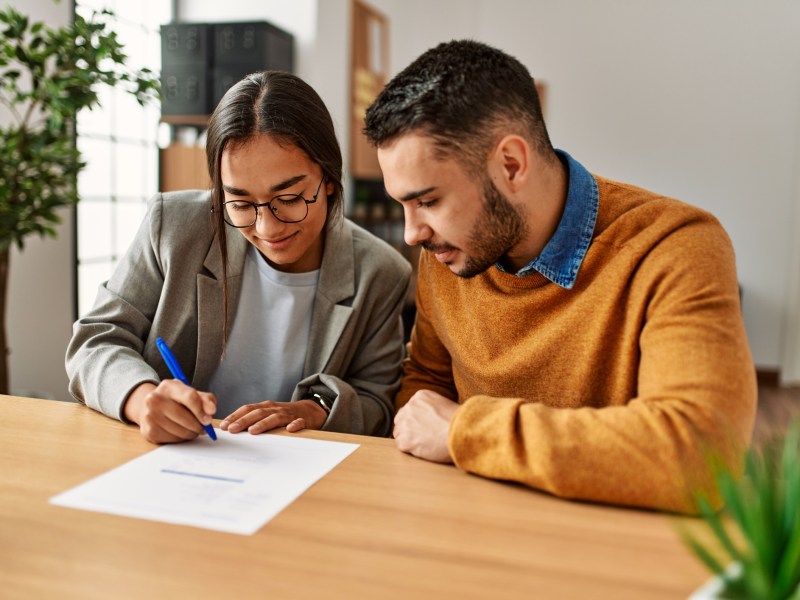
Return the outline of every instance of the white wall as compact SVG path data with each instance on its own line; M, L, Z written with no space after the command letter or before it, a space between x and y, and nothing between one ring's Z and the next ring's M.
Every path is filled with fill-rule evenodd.
M792 256L798 209L797 171L800 155L800 3L777 0L674 0L667 2L632 0L573 0L569 2L529 0L371 0L391 18L393 72L397 72L426 48L453 38L471 37L503 48L526 64L534 76L548 83L547 119L554 144L568 151L594 172L670 195L712 211L725 226L734 243L744 295L744 317L757 366L775 370L781 365L784 336L800 337L800 332L786 329L791 300L786 281L799 277Z
M622 0L554 2L537 0L371 0L371 4L389 16L392 73L397 72L426 48L451 38L472 37L494 44L520 57L536 77L548 82L547 116L553 140L598 173L635 183L712 210L727 228L737 250L740 278L744 287L744 312L756 364L772 370L793 360L794 371L784 370L790 381L797 382L799 325L796 309L800 273L797 238L800 214L800 5L796 2L728 0L675 0L665 3ZM72 327L72 211L65 211L57 240L30 238L23 253L12 252L7 321L12 392L67 399L63 357ZM183 20L269 20L297 36L297 72L316 88L330 108L347 158L348 141L350 0L228 0L224 5L210 0L182 0L178 13ZM55 4L50 0L12 0L6 3L54 26L69 22L72 3Z
M793 249L790 262L790 274L788 278L789 292L787 296L787 317L784 325L785 333L784 338L783 357L780 372L782 385L800 385L800 234L800 181L800 152L798 152L796 172L796 196L799 200L795 203L793 223ZM800 132L798 132L798 147L800 147Z
M794 244L800 219L800 3L780 0L675 0L668 2L621 0L555 2L543 0L371 0L371 4L389 16L392 72L397 72L426 48L452 38L473 37L498 46L518 56L549 87L547 116L553 140L596 172L670 194L713 211L727 228L736 247L744 297L745 318L757 366L773 369L784 363L783 349L793 349L792 361L798 363L799 318L789 316L800 298L789 282L800 278L800 258ZM24 252L12 252L7 324L11 353L9 362L12 392L68 399L62 357L71 332L73 295L71 211L65 211L57 240L29 238ZM333 114L340 139L347 155L350 0L227 0L181 0L178 14L185 20L243 20L266 19L292 32L298 39L298 72L318 90ZM46 0L6 0L8 4L54 26L69 22L71 2Z
M547 116L553 140L596 172L672 195L714 211L728 230L736 248L744 296L745 318L757 366L777 369L784 348L797 348L798 320L788 317L798 298L788 282L800 278L798 250L792 246L800 219L800 3L777 0L754 2L743 0L677 0L667 3L620 0L555 2L543 0L370 0L371 4L389 16L392 73L396 72L427 48L449 38L472 37L496 45L518 56L536 76L549 84ZM63 359L72 319L72 216L68 210L57 240L30 238L24 253L12 253L8 323L12 391L67 398ZM348 136L350 0L229 0L223 4L209 0L180 0L179 15L184 20L269 20L296 35L298 73L317 89L330 108L347 157ZM55 4L50 0L10 0L11 5L53 25L67 23L72 3Z
M58 228L58 239L28 237L22 253L13 248L10 259L9 289L6 320L8 334L10 383L11 394L69 399L64 363L65 350L71 334L73 307L73 275L72 209L64 209L60 213L65 221ZM70 22L72 11L71 1L54 4L51 0L12 0L3 3L31 16L31 20L42 20L54 27ZM0 112L0 120L5 124L10 118L7 112Z
M743 0L677 0L667 3L620 0L555 2L543 0L373 0L369 3L389 16L392 73L398 71L431 45L454 38L471 37L496 45L518 56L536 77L548 83L547 116L553 140L597 173L648 187L709 209L718 216L730 234L737 251L740 277L744 288L744 315L758 367L774 370L784 363L786 348L797 348L798 321L789 316L798 296L789 282L800 279L798 250L792 245L800 213L798 170L800 163L800 3L777 0L754 2ZM72 226L66 222L56 240L31 238L24 252L12 254L8 323L12 391L67 397L63 358L72 319ZM210 0L181 0L178 9L181 20L269 20L297 36L297 72L319 91L332 113L347 158L348 140L350 0L229 0L223 4ZM51 0L11 0L10 4L54 25L68 22L71 3L54 4Z

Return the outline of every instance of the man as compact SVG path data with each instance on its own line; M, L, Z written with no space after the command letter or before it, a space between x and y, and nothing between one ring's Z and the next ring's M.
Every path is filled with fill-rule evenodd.
M552 148L531 76L519 60L475 41L453 41L428 50L390 82L367 112L365 134L377 148L387 192L404 206L406 243L421 245L415 325L409 345L394 432L398 448L424 459L453 463L479 476L520 482L563 497L676 511L694 511L697 493L713 494L711 462L739 469L752 431L757 400L754 371L740 310L734 255L730 241L716 219L704 211L636 187L591 174L569 154Z

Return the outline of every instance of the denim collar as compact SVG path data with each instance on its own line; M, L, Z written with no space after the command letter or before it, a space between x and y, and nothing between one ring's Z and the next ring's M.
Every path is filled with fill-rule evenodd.
M597 182L587 170L567 153L561 150L555 150L560 159L568 168L568 190L562 216L556 231L539 256L515 273L518 278L537 272L556 284L566 289L573 289L577 274L591 242L599 206L599 195ZM497 262L495 267L504 272L508 272Z

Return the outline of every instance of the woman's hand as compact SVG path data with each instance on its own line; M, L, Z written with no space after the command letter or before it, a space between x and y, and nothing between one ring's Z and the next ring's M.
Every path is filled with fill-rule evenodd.
M327 412L312 400L300 400L295 402L282 402L266 401L242 406L222 421L219 427L232 433L236 433L246 430L252 434L259 434L283 426L290 432L296 432L305 428L312 429L320 429L327 418Z
M217 400L213 393L200 392L176 379L162 381L157 387L151 383L141 384L131 393L124 407L124 416L139 425L142 435L149 441L155 443L171 443L191 440L204 432L203 424L211 424L213 415L216 411Z

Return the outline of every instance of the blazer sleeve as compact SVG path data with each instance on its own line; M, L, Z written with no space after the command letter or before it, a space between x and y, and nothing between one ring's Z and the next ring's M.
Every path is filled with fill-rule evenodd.
M410 284L411 267L394 249L383 250L386 260L381 260L359 284L365 295L354 306L354 330L359 331L352 338L339 340L339 345L349 346L346 350L350 357L342 369L328 369L305 378L296 385L292 400L300 400L312 393L319 393L335 400L333 408L322 429L328 431L384 436L391 434L394 413L393 398L400 385L402 360L404 355L402 313L403 306ZM376 249L371 260L375 260Z
M150 203L147 213L131 245L109 280L100 286L93 308L73 325L73 335L66 352L66 368L69 379L69 392L77 400L113 418L123 420L123 406L129 394L140 384L146 382L158 383L160 379L157 373L143 358L143 350L159 301L164 283L164 276L158 252L162 212L162 204L160 195Z

